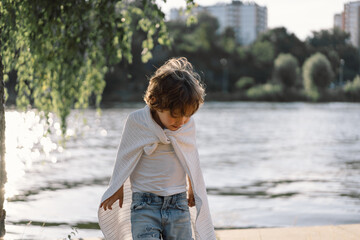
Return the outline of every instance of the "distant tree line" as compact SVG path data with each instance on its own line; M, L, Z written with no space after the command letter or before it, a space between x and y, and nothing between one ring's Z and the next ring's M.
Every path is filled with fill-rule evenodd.
M132 64L125 60L111 67L105 76L106 84L103 96L104 102L121 101L136 101L141 100L151 74L170 57L184 56L188 58L202 77L207 88L208 100L250 100L273 101L360 101L360 61L360 51L349 43L349 34L337 29L316 31L304 41L299 40L293 33L289 33L285 27L271 29L258 37L255 42L248 46L243 46L236 42L235 33L230 27L220 34L216 33L219 27L217 19L204 13L197 16L196 22L190 25L182 21L170 21L166 23L169 33L170 47L161 42L154 42L148 43L153 50L149 52L144 44L147 34L143 31L134 31L132 38ZM138 16L133 15L134 23L138 22Z

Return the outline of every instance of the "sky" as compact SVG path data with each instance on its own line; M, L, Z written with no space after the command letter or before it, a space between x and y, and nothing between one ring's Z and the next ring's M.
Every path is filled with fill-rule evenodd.
M334 21L334 14L342 12L344 9L344 3L351 2L348 0L256 0L254 2L261 6L266 6L268 10L268 28L273 28L282 26L286 27L288 31L295 34L299 39L304 40L309 36L311 36L312 31L317 31L321 29L328 29L333 27ZM171 8L185 7L185 0L168 0L165 2L158 0L159 4L164 12L168 16ZM231 3L231 0L195 0L196 3L203 6L213 5L219 2L227 3ZM250 1L242 1L246 3Z

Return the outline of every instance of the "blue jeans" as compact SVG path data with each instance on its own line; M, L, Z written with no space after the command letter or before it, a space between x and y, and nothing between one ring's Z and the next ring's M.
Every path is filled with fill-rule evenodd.
M186 194L186 192L164 197L151 193L144 193L136 192L132 194L131 216L132 234L134 240L152 240L156 239L173 240L192 240L192 233L189 209Z

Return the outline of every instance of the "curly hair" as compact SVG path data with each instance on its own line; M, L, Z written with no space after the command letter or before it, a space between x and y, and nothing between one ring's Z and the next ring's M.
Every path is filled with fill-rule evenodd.
M204 102L205 92L204 86L199 75L194 70L190 62L184 57L174 58L170 59L156 71L154 75L150 79L149 84L144 96L144 100L151 110L169 110L171 115L174 116L180 114L181 116L192 115L199 109L200 105Z

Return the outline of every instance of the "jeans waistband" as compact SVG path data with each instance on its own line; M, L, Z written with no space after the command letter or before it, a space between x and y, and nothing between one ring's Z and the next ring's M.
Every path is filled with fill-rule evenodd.
M132 199L133 201L156 202L162 203L165 199L166 200L173 202L176 202L176 200L185 199L186 199L187 195L186 192L184 192L168 196L160 196L153 193L145 192L136 192L132 193ZM167 200L170 199L172 200Z

